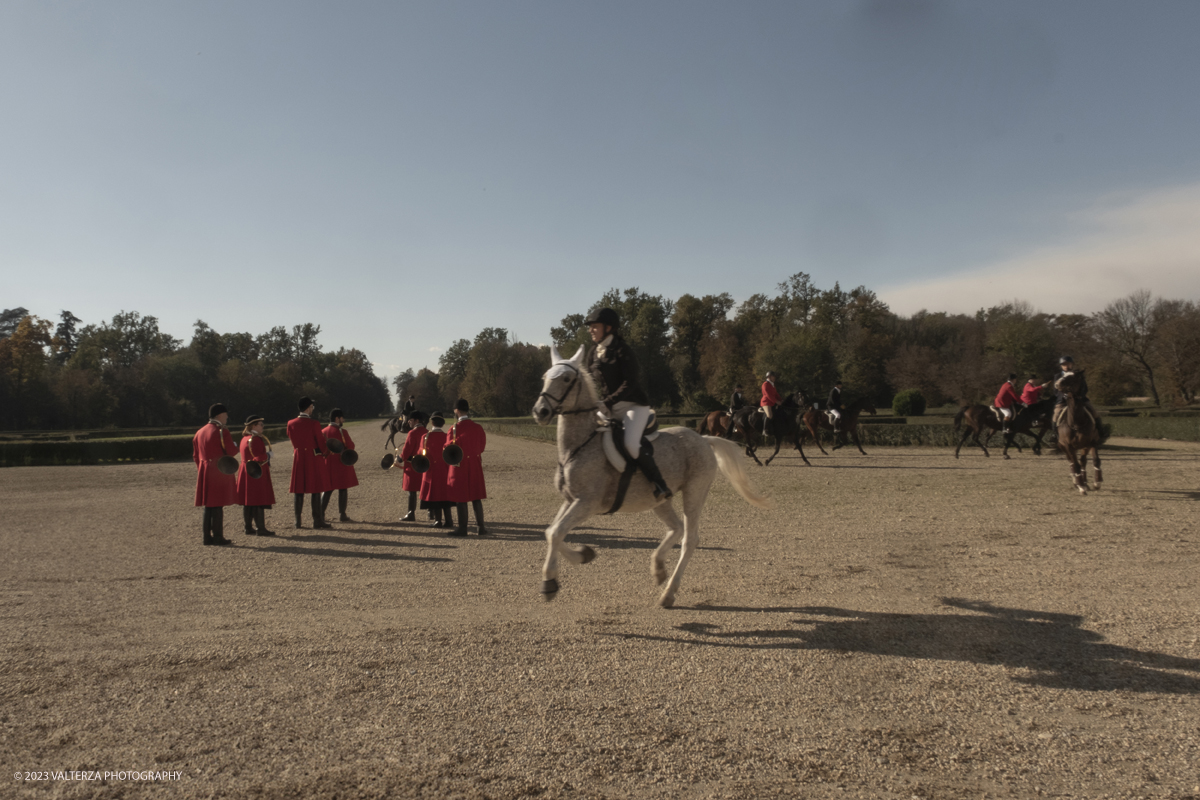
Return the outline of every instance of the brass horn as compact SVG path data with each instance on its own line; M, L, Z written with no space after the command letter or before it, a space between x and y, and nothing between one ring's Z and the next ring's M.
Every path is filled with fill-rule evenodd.
M341 454L346 448L342 441L331 437L326 439L326 445L330 451L336 454Z
M341 453L340 458L342 464L348 466L352 466L358 461L358 454L356 450L350 449L346 449Z
M429 458L423 453L419 453L411 459L411 462L413 470L418 473L425 473L430 469L431 463Z
M464 454L462 448L458 445L453 443L446 446L443 450L442 456L444 461L450 466L457 466L462 462Z
M263 471L261 464L256 461L245 461L246 471L250 478L257 479L262 477Z
M217 468L222 474L229 475L235 475L238 470L238 460L232 456L224 455L217 460Z
M395 461L395 456L391 453L387 453L381 460L380 467L386 470L390 469Z

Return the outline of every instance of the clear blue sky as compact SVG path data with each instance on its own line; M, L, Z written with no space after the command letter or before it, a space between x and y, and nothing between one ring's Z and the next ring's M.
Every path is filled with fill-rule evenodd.
M262 332L275 325L320 324L322 346L363 348L381 375L436 364L439 350L488 326L506 328L523 341L547 342L550 327L615 286L669 296L730 291L739 302L803 270L821 287L867 285L902 315L922 309L965 312L1019 298L1044 311L1089 313L1140 287L1179 300L1200 298L1200 2L934 2L503 2L7 2L0 4L0 307L22 306L52 319L64 308L93 323L127 309L157 316L166 331L186 341L198 317L219 331Z

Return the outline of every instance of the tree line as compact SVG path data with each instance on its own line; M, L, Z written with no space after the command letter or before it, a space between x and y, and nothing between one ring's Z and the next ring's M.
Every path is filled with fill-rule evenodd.
M297 397L307 394L325 411L337 404L350 417L369 417L390 411L391 401L386 382L375 375L366 354L356 349L321 350L318 340L320 325L275 326L265 333L219 333L199 319L188 345L160 330L157 318L123 311L109 321L86 325L70 311L62 311L57 325L18 307L0 313L0 429L84 429L110 427L188 426L203 420L211 403L221 402L231 409L233 422L253 412L281 422L295 415Z
M730 293L698 297L687 293L674 300L635 289L609 290L585 311L611 306L621 317L623 334L638 355L645 390L657 408L691 414L725 407L734 386L741 384L755 398L766 370L776 371L785 392L803 388L812 396L823 396L840 376L847 397L867 396L877 405L888 406L898 391L918 389L930 407L991 401L1009 373L1049 381L1062 354L1070 354L1088 373L1091 398L1099 404L1115 404L1130 396L1146 396L1155 406L1194 403L1200 386L1200 309L1194 301L1156 298L1140 290L1090 315L1035 312L1026 301L1007 302L969 314L922 311L907 317L895 314L866 287L820 289L802 272L779 284L774 295L756 294L736 306ZM523 416L528 414L548 365L548 347L512 341L504 328L486 328L472 340L458 339L439 358L438 371L407 369L392 382L402 400L412 395L420 409L447 409L461 395L485 416ZM589 343L583 313L568 314L549 334L564 356Z

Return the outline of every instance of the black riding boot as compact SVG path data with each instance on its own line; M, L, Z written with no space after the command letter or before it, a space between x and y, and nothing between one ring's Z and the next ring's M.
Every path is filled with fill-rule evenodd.
M274 532L267 529L265 522L265 506L258 506L254 508L254 513L257 526L257 535L262 536L275 536Z
M456 528L448 532L449 536L463 537L467 536L467 503L456 503L458 524ZM447 514L451 513L447 508Z
M448 526L450 521L443 523L443 510L441 505L431 508L429 512L433 521L432 527L439 528ZM449 509L445 509L448 516L450 514Z
M324 493L321 497L321 507L322 517L324 517L332 495L333 494L332 490Z
M415 512L417 505L417 492L410 491L408 494L408 509L407 514L400 519L401 522L411 522L415 521Z
M255 516L254 507L250 506L243 506L244 533L247 535L256 535L253 525Z
M304 495L298 492L294 497L295 523L295 528L299 529L303 527L302 518L304 499Z
M651 453L644 449L635 462L654 487L654 494L656 499L667 499L673 496L655 462Z
M215 544L212 537L212 514L213 508L204 506L202 519L203 541L203 545L208 546Z
M322 497L321 493L312 493L310 496L311 501L310 503L314 529L332 528L331 527L325 520L321 501Z
M353 521L347 516L348 498L348 489L338 489L338 496L339 520L342 522L349 522Z
M489 535L489 531L485 528L482 500L477 499L472 502L473 509L478 530L477 533L482 536Z
M214 544L219 545L227 545L231 544L230 540L226 539L223 534L223 507L214 507L212 510L212 539Z

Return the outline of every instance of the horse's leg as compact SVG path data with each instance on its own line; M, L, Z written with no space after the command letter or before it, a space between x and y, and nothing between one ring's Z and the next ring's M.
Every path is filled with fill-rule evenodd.
M981 429L977 430L974 439L975 444L977 444L983 452L986 457L991 457L985 442L990 442L991 435L994 433L994 430L989 428L987 435L983 441L980 440L979 436L983 431L982 427Z
M804 453L802 445L805 434L804 428L797 424L795 444L805 465L811 466L811 464Z
M775 449L772 455L766 460L765 465L769 465L774 458L778 455L782 442L782 437L778 435L774 437L775 441Z
M1086 476L1083 472L1080 466L1076 451L1072 445L1069 443L1065 445L1065 453L1070 464L1072 480L1076 488L1081 494L1086 495L1087 491Z
M675 597L680 585L683 572L698 545L699 537L699 521L702 509L712 482L716 474L716 467L707 475L693 475L692 480L683 491L682 505L684 524L679 559L659 600L659 605L666 609L674 605Z
M1100 490L1102 482L1102 474L1099 453L1099 446L1095 445L1092 450L1093 464L1093 489L1097 491Z
M828 454L823 447L819 435L820 427L814 422L807 424L808 431L817 445L823 455L828 455Z
M858 433L858 428L856 423L851 429L851 436L860 453L865 456L866 454L862 447Z
M965 427L963 434L955 450L955 457L957 460L960 456L960 452L962 445L966 442L972 431L969 427Z
M595 558L595 551L587 545L576 548L566 545L564 540L567 533L591 514L581 499L563 502L555 519L545 532L548 545L547 555L543 568L543 582L541 592L548 599L554 599L559 588L557 580L558 570L558 557L562 556L572 563L586 564Z
M665 559L670 549L679 542L684 532L684 525L676 513L671 503L667 502L654 507L652 512L668 526L668 532L659 545L652 553L651 564L652 575L657 585L662 585L668 578L665 566Z

